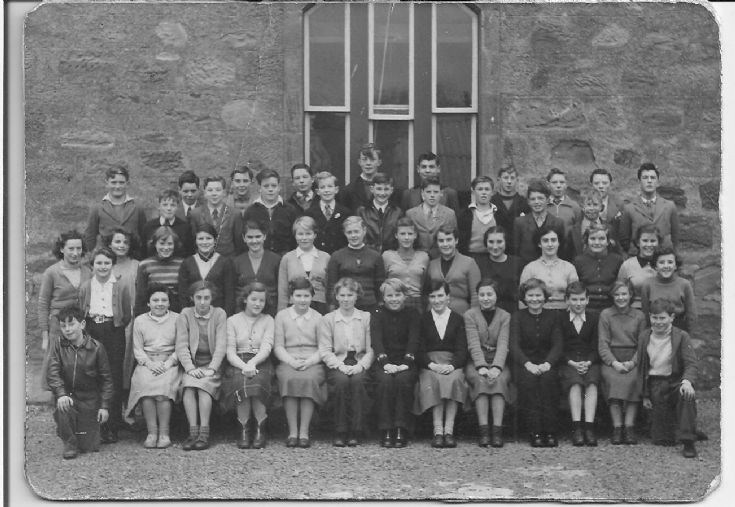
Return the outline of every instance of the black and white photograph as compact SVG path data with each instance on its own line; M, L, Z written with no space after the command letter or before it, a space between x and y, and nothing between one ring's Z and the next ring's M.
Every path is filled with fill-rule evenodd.
M725 187L723 61L724 24L709 2L395 2L379 1L257 2L225 1L50 1L26 10L16 60L22 59L22 106L20 163L11 168L24 199L9 216L25 256L5 269L24 280L24 322L20 322L21 286L4 297L18 300L6 316L26 340L11 369L11 389L22 392L15 419L23 418L16 455L30 499L41 501L264 500L671 503L708 501L723 484L723 272Z

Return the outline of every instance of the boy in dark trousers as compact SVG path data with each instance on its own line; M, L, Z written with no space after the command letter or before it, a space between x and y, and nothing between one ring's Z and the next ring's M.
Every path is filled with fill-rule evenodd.
M105 347L85 333L85 321L83 311L77 306L62 308L58 314L61 336L53 337L47 373L47 383L54 396L56 408L54 416L57 426L57 434L64 442L63 459L74 459L80 451L98 451L100 440L100 425L108 421L110 404L113 396L113 383Z
M387 250L397 248L397 242L395 236L397 229L397 222L403 215L403 211L389 202L394 191L394 184L393 179L384 173L377 173L371 182L370 189L373 196L373 202L368 206L359 207L356 214L362 218L367 230L365 241L366 245L381 253Z

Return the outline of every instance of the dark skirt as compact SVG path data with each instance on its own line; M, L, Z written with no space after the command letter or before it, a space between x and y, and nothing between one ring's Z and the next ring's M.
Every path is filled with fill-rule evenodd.
M580 385L584 387L591 385L599 385L601 380L600 365L598 364L592 364L584 375L580 375L574 367L564 364L559 367L559 373L560 381L563 392L567 392L574 385Z
M611 366L601 365L602 386L603 394L606 400L614 399L633 402L638 402L641 400L642 390L638 367L636 366L630 371L626 373L619 373ZM618 361L624 362L630 360L635 353L635 348L631 347L619 347L613 349L613 353Z
M222 409L226 412L232 410L245 398L257 398L266 405L270 403L272 392L273 367L269 357L257 366L258 373L252 377L245 377L240 369L227 363L222 380L222 395L220 401ZM245 362L249 361L255 354L237 354Z
M418 415L446 400L452 400L462 404L466 402L468 394L468 387L462 369L456 369L451 373L446 375L437 373L428 369L421 369L419 373L419 380L416 386L415 398L413 412ZM451 352L433 351L428 353L430 360L442 364L450 364L452 356Z
M280 397L310 398L318 405L323 405L327 399L327 394L326 375L323 363L311 366L304 370L296 370L284 362L280 362L276 367L276 376Z

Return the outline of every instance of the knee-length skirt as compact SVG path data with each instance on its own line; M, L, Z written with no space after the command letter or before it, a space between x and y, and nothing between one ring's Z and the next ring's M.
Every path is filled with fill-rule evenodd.
M602 383L602 389L606 400L615 399L626 401L637 402L641 400L642 389L637 366L627 373L619 373L610 366L602 365L601 369Z
M474 402L480 394L493 395L497 394L502 395L506 402L510 404L510 373L508 369L503 369L496 379L491 382L483 376L479 375L474 364L467 364L464 369L466 380L469 385L469 398Z
M187 387L199 389L205 391L215 400L219 398L222 380L222 375L220 370L216 370L213 375L205 376L199 379L185 373L182 376L182 388L187 388ZM208 365L210 361L202 361L196 358L195 359L194 363L196 367L204 367Z
M270 401L272 390L271 386L273 374L273 367L269 357L257 366L258 373L252 377L245 377L240 369L228 364L225 369L222 381L222 393L220 403L225 412L231 410L243 399L256 397L260 399L260 401L267 405ZM255 354L239 354L240 358L247 363Z
M448 375L440 374L428 369L420 369L419 374L419 380L416 387L413 412L418 415L446 400L452 400L461 404L466 402L468 394L468 386L462 369L457 369ZM440 364L448 364L451 360L452 356L451 352L433 351L428 353L430 360Z
M600 368L600 364L592 364L584 375L580 375L576 369L566 364L560 365L559 372L560 382L563 392L567 392L573 385L580 385L584 387L591 385L599 385L601 377Z
M325 369L322 363L308 367L304 370L296 370L284 362L280 362L276 367L276 375L279 392L281 397L292 397L309 398L319 405L323 405L327 399L327 390Z
M154 397L163 396L175 402L179 400L181 388L181 371L178 365L170 368L162 374L158 375L154 374L150 369L142 365L136 365L130 383L130 391L126 410L125 417L129 417L140 400L145 397ZM171 355L167 353L161 354L148 355L153 361L164 361Z

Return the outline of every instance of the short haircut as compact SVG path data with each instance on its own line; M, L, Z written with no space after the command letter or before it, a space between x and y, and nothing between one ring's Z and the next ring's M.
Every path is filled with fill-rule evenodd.
M362 145L358 152L358 158L362 156L372 159L381 159L381 150L373 143L368 143L363 145Z
M125 161L118 161L110 163L105 171L105 175L106 179L110 179L118 175L120 175L124 177L126 181L130 180L128 165Z
M640 181L642 173L642 172L647 171L653 171L657 174L657 178L661 176L660 175L659 171L655 165L653 163L649 162L644 162L646 163L641 164L637 172L637 177Z
M359 225L364 231L366 229L366 225L363 219L358 216L353 215L349 216L344 220L342 225L343 231L346 231L348 227L355 225Z
M510 165L506 166L504 166L499 169L497 174L498 178L501 178L504 173L515 173L517 176L517 171L514 166Z
M546 182L550 182L551 178L556 175L561 175L565 177L566 180L566 176L565 172L557 168L551 168L546 177Z
M606 234L606 238L608 242L608 248L609 246L610 237L610 233L609 229L607 225L603 223L599 224L592 224L583 234L583 244L587 243L590 236L595 233L599 232L603 232Z
M412 219L408 217L404 216L399 219L396 223L396 230L400 227L412 227L416 232L416 225Z
M121 234L127 238L129 246L129 254L138 250L140 245L140 242L138 236L125 229L121 227L117 226L112 230L110 234L102 236L102 241L105 246L110 246L115 235Z
M476 292L479 292L480 288L485 287L492 287L496 294L497 295L499 291L499 285L497 281L488 277L486 277L481 279L476 286L475 289Z
M165 226L159 226L153 233L148 243L148 250L152 252L156 252L155 246L158 241L171 237L174 243L174 251L180 250L181 246L181 241L178 235L171 227Z
M69 320L75 320L79 322L83 322L85 317L85 313L78 305L74 304L74 305L67 306L60 309L56 316L60 324Z
M210 290L213 300L218 293L216 286L213 282L206 280L199 280L192 283L188 288L188 294L192 299L196 293L203 290Z
M635 295L633 283L628 279L624 280L616 280L613 284L609 292L609 296L614 299L614 295L617 291L619 289L623 287L627 288L631 298Z
M170 302L172 302L173 298L172 292L171 288L163 284L159 283L154 283L147 287L146 295L147 295L146 301L150 301L150 299L155 293L160 292L165 293L168 297Z
M552 227L545 223L544 225L534 231L532 238L534 245L538 245L543 237L548 234L553 232L557 237L561 248L562 239L559 235L558 231Z
M314 177L317 187L318 188L319 183L324 180L331 179L334 185L337 186L337 177L335 176L331 173L327 171L321 171L317 173L316 173Z
M583 206L590 202L596 203L602 205L602 196L598 190L594 189L586 189L581 192L580 199L581 203Z
M267 294L268 290L266 285L260 282L253 281L249 283L243 288L242 292L237 299L237 307L239 311L244 311L246 308L246 301L250 294L254 292L262 292L266 294L266 298L264 307L262 311L265 313L268 309L268 301Z
M454 239L458 239L458 231L456 227L450 224L442 224L437 230L436 235L437 239L439 233L446 234L444 235L449 235L449 234L453 235Z
M266 235L268 234L268 225L263 221L250 218L243 225L242 230L242 234L244 237L248 230L257 230Z
M247 174L252 181L253 177L253 173L250 167L244 164L237 166L230 174L230 179L233 180L236 174Z
M224 177L217 175L215 176L209 176L204 179L203 184L203 189L207 187L209 183L216 182L220 182L224 190L225 187L226 189L226 182Z
M262 170L257 174L256 179L259 185L261 185L263 180L270 178L275 178L280 184L280 176L276 170L266 168Z
M643 234L645 233L656 234L658 241L659 245L663 243L663 238L658 228L655 224L645 224L637 229L635 236L635 244L638 245Z
M314 175L312 170L310 166L308 164L302 163L299 163L295 164L291 167L290 172L292 178L295 171L295 170L300 169L304 169L308 172L310 176Z
M528 183L526 197L529 198L532 192L544 194L548 198L550 194L549 189L547 185L543 180L537 179L533 179Z
M483 236L483 245L487 245L487 240L490 234L498 233L502 234L505 241L507 242L507 233L503 227L499 225L495 225L497 226L492 226L488 228L485 232Z
M494 185L494 180L490 177L485 175L481 175L474 178L471 183L471 188L474 190L479 183L490 183L492 189L494 189L495 183Z
M549 299L549 292L546 284L541 280L537 278L531 278L520 284L519 289L519 298L522 302L525 298L526 294L529 290L536 289L541 289L544 295L545 299Z
M394 181L393 177L383 172L379 172L374 175L372 181L368 184L371 186L378 184L384 184L394 186Z
M672 315L676 313L676 308L674 303L670 299L666 298L656 298L651 304L648 312L649 316L655 314L666 313Z
M418 164L419 166L422 161L435 161L437 166L440 166L440 160L438 156L432 152L424 152L426 153L421 153L417 158L417 166Z
M387 289L390 288L397 292L400 292L406 295L408 291L408 287L403 282L403 281L397 278L388 278L381 284L379 289L382 296L384 297Z
M575 295L586 294L587 290L584 284L578 280L572 282L568 284L565 290L565 298L569 298L571 295Z
M303 215L299 217L294 220L292 227L292 232L294 235L299 228L316 233L316 221L312 217Z
M169 199L174 200L178 204L180 201L180 196L178 192L174 190L170 189L167 189L160 191L157 197L159 204L164 200Z
M443 279L430 279L427 285L428 289L428 293L427 295L442 288L445 291L446 295L450 295L450 288L448 283Z
M194 231L195 238L200 232L204 232L210 235L216 239L218 235L217 229L211 224L207 222L200 222L196 227Z
M288 288L289 296L293 295L296 290L309 290L312 296L314 296L315 292L314 288L308 278L304 277L298 277L288 282Z
M674 249L670 246L661 246L655 250L651 260L652 264L655 270L658 259L662 256L667 255L674 255L675 264L677 269L681 266L682 262L681 259Z
M612 175L607 169L603 168L595 168L590 175L589 180L591 184L595 175L602 175L607 176L610 182L613 180Z
M350 290L356 294L359 299L363 294L363 290L362 286L359 282L352 278L348 277L344 277L339 279L333 288L333 292L335 301L339 293L342 289Z
M83 235L76 230L69 230L71 231L62 232L55 240L52 250L53 255L58 259L62 260L64 256L61 250L64 248L69 240L80 240L82 248L82 255L86 254L87 250Z
M200 180L198 176L191 170L187 170L180 175L178 179L178 187L180 188L186 183L194 183L198 189L200 185Z
M89 259L89 265L92 267L97 256L101 255L106 257L111 260L113 265L115 265L117 261L117 256L109 247L105 246L97 246L93 251Z
M421 181L420 184L420 188L423 192L428 186L433 185L441 187L440 181L438 177L433 176L429 176Z

